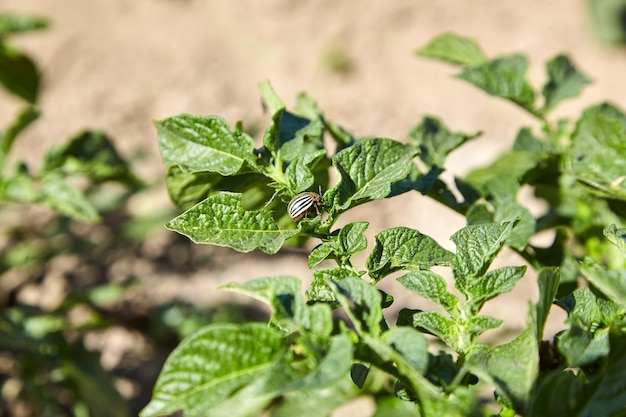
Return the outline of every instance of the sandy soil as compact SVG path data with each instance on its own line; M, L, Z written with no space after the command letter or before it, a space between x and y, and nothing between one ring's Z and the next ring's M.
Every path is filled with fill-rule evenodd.
M43 150L85 128L100 128L110 133L126 156L144 150L148 156L137 166L142 176L158 183L164 172L159 157L152 121L182 112L221 115L232 123L242 119L248 125L266 126L256 85L267 78L287 104L293 104L296 93L304 90L317 99L329 118L358 134L405 139L410 128L426 113L442 118L452 129L466 132L483 131L484 135L449 158L448 179L489 161L500 151L509 147L519 126L533 123L529 116L508 103L491 98L453 77L455 68L414 56L414 50L442 32L453 31L476 38L489 56L524 51L531 59L530 79L539 85L544 79L543 61L564 51L596 82L579 98L560 107L553 117L574 115L587 104L607 99L626 109L626 52L600 46L593 38L583 0L473 0L319 1L117 0L0 0L0 10L39 14L52 20L51 30L15 39L38 61L44 75L41 120L24 135L16 150L21 157L36 166ZM177 297L205 305L231 296L216 292L217 285L229 281L244 281L264 275L293 274L309 280L305 255L290 251L274 259L261 254L243 256L224 249L204 248L217 261L218 267L185 275L141 268L141 260L132 263L151 286L147 296L158 302ZM464 224L462 219L420 196L411 194L355 210L344 221L370 220L369 238L382 229L399 225L414 227L453 248L447 237ZM537 294L532 276L527 276L508 297L487 306L486 313L505 319L511 331L523 325L528 300ZM136 205L139 211L170 204L162 187ZM352 70L346 73L332 72L328 65L328 54L336 52L348 60ZM0 102L0 121L3 125L19 107L17 103L3 97ZM520 259L506 253L501 262L522 263ZM564 317L555 317L549 331L557 330ZM390 282L385 288L394 293L396 287ZM420 301L409 300L411 308L420 305Z

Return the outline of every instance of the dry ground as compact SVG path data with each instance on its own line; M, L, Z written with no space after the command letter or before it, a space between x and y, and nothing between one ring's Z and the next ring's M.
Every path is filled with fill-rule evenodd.
M317 99L328 118L359 134L405 139L410 128L426 113L442 118L453 130L472 132L482 130L485 135L451 156L448 166L448 179L489 161L500 151L509 147L519 126L533 123L530 117L508 103L487 96L455 78L453 67L415 57L413 51L435 36L449 30L476 38L489 56L522 51L531 59L530 79L539 84L544 80L543 62L559 52L566 52L595 82L581 97L562 106L554 116L574 115L587 104L607 99L626 109L626 52L600 46L593 38L583 0L473 0L318 1L259 0L0 0L0 10L33 13L51 19L51 30L15 39L38 61L44 77L41 120L24 135L16 150L22 158L36 166L43 150L85 128L100 128L110 133L126 156L144 150L148 156L136 166L143 177L158 183L165 172L159 158L152 121L183 112L222 115L228 120L264 127L267 121L260 107L256 83L268 78L288 106L303 89ZM293 274L308 280L306 257L295 251L273 258L259 254L242 256L228 250L203 248L214 260L214 268L180 272L149 267L140 259L126 260L126 265L150 285L143 295L154 303L178 297L203 305L230 297L216 291L217 285L227 281L244 281L264 275ZM417 228L451 248L447 238L464 223L462 218L417 195L407 195L356 210L345 221L364 220L371 222L368 237L385 228L401 225ZM531 275L523 279L513 293L488 306L486 312L505 319L511 331L523 324L528 300L536 295L536 286ZM147 211L170 204L162 186L135 202L135 211ZM327 56L338 52L351 68L345 73L330 70ZM16 102L1 98L0 121L4 125L18 107ZM167 244L166 231L145 246ZM521 259L506 253L502 262L522 263ZM551 323L550 332L558 329L564 317L558 316ZM410 300L410 307L418 306L420 301ZM397 289L389 283L387 287L393 294Z

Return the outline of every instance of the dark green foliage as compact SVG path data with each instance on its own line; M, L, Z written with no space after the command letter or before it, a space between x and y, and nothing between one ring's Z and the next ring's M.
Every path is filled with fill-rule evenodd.
M197 242L227 246L245 253L255 248L274 254L290 236L313 237L322 241L308 256L311 269L328 260L337 265L315 269L306 304L295 277L262 278L246 284L226 286L264 301L273 309L269 328L258 327L273 339L263 346L232 345L233 355L204 354L187 349L194 336L178 346L163 370L152 401L141 415L146 417L181 409L189 416L221 415L248 416L267 410L275 417L293 413L326 416L338 405L357 395L372 395L376 400L376 415L463 416L486 415L475 388L493 387L501 415L610 415L624 408L624 384L606 385L623 377L623 367L618 370L626 312L626 276L623 268L626 182L626 115L610 103L589 107L578 119L550 122L546 115L562 101L577 96L589 81L564 54L547 62L547 80L541 91L543 103L537 104L537 91L526 78L529 61L521 54L489 59L473 40L446 33L417 52L462 67L458 76L491 95L510 101L536 118L540 128L522 127L511 149L488 166L456 180L455 185L464 200L457 201L450 187L439 178L449 154L479 134L452 133L438 118L426 117L412 129L410 146L387 138L356 138L326 119L311 98L299 96L299 114L289 113L267 82L259 86L273 120L263 136L263 148L254 150L248 137L235 141L236 135L221 118L183 115L157 122L163 159L175 181L167 182L175 202L198 202L167 225ZM420 192L466 216L468 225L450 237L457 250L450 252L419 231L400 226L379 232L363 269L353 264L352 256L367 249L366 222L354 222L333 230L336 219L354 206L412 191ZM508 343L490 347L476 340L482 334L501 325L503 320L480 314L486 302L512 290L526 272L527 266L490 266L505 245L520 254L538 273L539 300L528 311L526 329ZM382 313L395 299L376 288L377 283L396 272L403 287L441 307L440 311L401 309L395 327ZM338 183L323 195L323 213L295 224L283 221L287 201L300 191L328 187L329 169L334 169ZM555 303L568 312L568 327L555 338L556 348L541 341L550 308ZM536 218L517 197L522 186L533 187L536 196L548 202L548 211ZM555 229L556 238L550 248L531 247L529 240L539 232ZM232 371L214 390L200 382L221 366ZM267 200L252 211L242 207L242 198L252 191ZM429 353L425 334L434 335L451 355ZM220 128L195 129L175 127L180 117ZM263 362L258 377L238 364L243 358ZM451 268L456 294L449 289L446 280L431 267ZM577 276L581 273L601 294L587 288L574 290ZM546 346L554 352L549 372L539 358ZM325 132L338 143L335 154L320 141ZM264 360L265 347L284 342L269 360ZM193 146L187 150L179 143L193 131ZM332 321L330 309L342 309L345 319ZM228 339L248 330L243 326L230 329ZM222 330L208 326L196 338ZM331 356L338 361L332 371L325 368ZM190 361L196 361L201 371L188 369ZM392 391L381 382L388 380L395 384ZM578 366L578 378L566 369ZM323 405L312 406L323 392ZM213 144L203 151L196 144ZM355 385L345 385L349 374ZM268 383L267 374L280 384ZM575 255L588 252L584 261ZM343 355L334 354L340 343Z

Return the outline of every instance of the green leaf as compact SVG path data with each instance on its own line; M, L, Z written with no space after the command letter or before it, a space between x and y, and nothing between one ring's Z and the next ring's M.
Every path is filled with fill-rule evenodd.
M266 80L258 84L258 86L264 105L268 108L269 113L272 117L286 108L284 104L274 91L269 81Z
M387 197L390 193L392 184L405 178L409 174L414 156L418 153L418 149L390 139L374 138L358 141L352 146L341 151L334 156L332 161L340 177L338 184L332 189L327 191L324 200L329 203L331 216L340 213L360 204Z
M359 361L355 361L352 366L350 371L350 375L351 379L356 386L360 389L362 389L369 374L371 367L370 363L364 363Z
M5 37L6 35L33 31L44 29L48 27L48 20L32 16L8 13L2 13L0 16L0 37Z
M572 230L579 236L590 235L599 235L599 231L609 224L621 224L622 221L615 211L612 204L604 198L597 198L605 194L598 188L592 187L581 181L572 174L566 172L568 168L564 168L558 180L559 196L554 195L549 201L559 205L559 215L572 218L571 223ZM604 256L604 251L613 249L605 241L605 248L594 256ZM546 194L555 193L557 187L547 190ZM623 204L618 202L616 208ZM563 163L567 157L563 156ZM596 237L596 242L601 243ZM591 245L588 250L592 249Z
M421 372L425 367L428 361L427 342L424 337L413 329L409 328L396 327L385 332L382 337L366 334L361 335L364 343L370 349L366 350L361 349L358 353L370 352L366 358L357 358L377 365L385 370L392 362L398 374L402 376L402 385L412 390L411 397L416 396L423 410L427 403L437 403L445 401L445 397L439 388L432 384Z
M526 271L527 267L523 266L515 267L509 266L493 270L476 280L472 280L469 284L466 291L469 297L468 301L472 304L476 312L480 311L485 302L490 300L503 293L511 291L519 279L521 279Z
M527 322L527 329L509 343L497 346L487 353L482 350L473 351L467 358L466 365L473 373L496 386L497 392L506 396L512 403L516 412L523 416L529 407L533 387L538 374L539 359L538 354L538 341L535 337L535 324L534 311L531 310Z
M576 375L570 371L555 370L544 375L539 378L533 399L531 410L528 415L534 417L565 415L566 416L584 416L585 405L590 402L600 383L600 380L589 382L582 371Z
M404 193L415 190L425 195L430 192L437 181L439 176L443 170L436 167L434 167L427 173L422 175L422 173L415 163L412 163L409 173L405 178L395 183L391 187L391 191L387 198L391 198Z
M323 261L331 258L335 258L335 253L341 251L335 241L331 240L332 241L324 242L314 248L310 253L308 257L308 265L310 269L314 267Z
M239 292L264 302L269 305L272 311L271 323L287 333L304 333L306 337L322 340L325 345L333 329L330 305L320 303L316 304L305 304L300 287L300 279L290 276L278 276L266 278L258 278L244 284L232 283L219 287L227 290Z
M494 220L494 214L492 213L492 209L490 205L483 201L477 202L470 206L465 214L467 224L470 225L488 223L492 223Z
M285 171L285 175L287 179L287 185L294 194L299 193L308 189L314 184L315 180L313 169L326 155L326 150L322 149L315 151L307 151L303 148L303 153L290 163Z
M467 226L452 235L451 240L456 244L457 252L452 264L456 287L465 294L467 281L480 276L484 274L512 231L517 221L508 221L510 222L481 224Z
M353 360L353 344L351 338L348 334L341 334L330 338L330 346L324 356L318 361L317 366L312 369L313 370L300 378L296 379L290 384L281 387L282 391L306 390L326 388L348 376ZM328 340L328 334L319 339L326 343Z
M603 374L601 383L600 383L593 399L587 406L586 411L588 415L615 415L622 414L626 400L626 386L624 383L626 376L625 372L626 368L626 335L622 332L613 331L611 335L610 340L610 352L607 365Z
M536 226L536 220L528 208L518 202L518 196L521 186L521 179L515 176L515 172L500 172L500 175L492 175L499 171L494 168L494 172L486 175L483 179L485 183L474 182L474 178L468 176L468 182L472 182L481 192L483 196L490 204L493 208L493 215L490 221L504 221L514 219L518 219L518 223L506 242L509 246L519 251L524 250L527 245L530 238L535 234ZM485 221L483 219L477 219L479 211L470 210L467 214L469 218L477 222ZM483 202L479 201L476 208L482 207ZM516 169L513 164L512 170Z
M626 228L617 228L616 224L611 224L603 230L603 235L612 243L619 249L623 256L626 256Z
M609 351L609 339L608 328L625 314L625 309L610 301L596 297L589 288L580 288L556 303L568 313L569 328L559 334L557 340L558 351L566 358L568 364L572 366L579 366L591 363L598 359L607 355Z
M535 99L535 95L525 76L528 66L528 62L525 56L517 54L511 56L498 58L488 62L482 63L469 67L465 67L457 77L466 81L474 85L487 93L487 94L509 100L532 112Z
M413 144L420 148L420 159L429 166L443 167L446 158L448 154L470 140L479 136L481 132L473 134L451 133L448 129L439 119L431 117L424 117L421 122L410 131L409 135L412 140Z
M292 161L300 151L302 155L324 149L322 136L324 129L324 124L319 114L315 114L311 120L286 111L285 105L275 93L268 81L258 84L264 104L272 117L272 125L264 132L263 142L266 150L269 150L273 158L279 163L285 160ZM302 190L309 187L302 186Z
M259 278L243 284L233 283L222 286L221 288L246 294L268 304L272 311L271 322L287 333L297 332L305 334L313 338L321 340L326 344L333 328L333 324L330 307L326 304L305 304L301 291L301 281L297 278L290 276L278 276L276 277Z
M623 332L615 331L610 336L610 352L607 362L600 372L594 377L590 378L581 371L576 375L569 371L564 372L557 370L549 373L538 381L531 412L529 415L535 417L551 415L602 416L617 416L622 414L626 398L625 374L626 366L626 337Z
M243 132L231 130L225 119L217 116L198 116L186 114L180 115L154 122L158 132L159 145L164 165L169 166L177 165L185 172L196 172L203 171L216 172L222 175L232 175L241 171L250 166L255 166L254 147L253 139Z
M470 318L463 326L466 332L470 334L473 338L477 337L485 332L489 330L495 329L499 327L503 324L503 320L498 319L488 316L481 315L477 315Z
M280 138L279 142L276 144L278 151L276 157L282 161L293 161L302 151L304 143L304 139L302 135L295 135L299 130L291 131L285 132L285 136ZM309 120L303 119L299 124L298 122L296 128L306 129L309 125ZM281 136L280 125L278 127L278 136ZM291 124L286 122L285 124ZM286 112L282 114L287 114ZM291 123L295 125L296 123Z
M209 197L169 222L166 227L188 237L195 242L229 247L241 252L249 252L255 249L259 249L266 253L272 254L278 252L285 240L298 234L300 229L290 230L280 230L268 210L246 211L241 207L241 194L225 192L219 192Z
M556 339L559 352L563 355L568 365L572 367L578 367L590 364L598 359L606 356L609 352L609 336L608 329L601 329L594 332L579 328L575 325L558 334Z
M330 386L316 389L309 389L297 391L288 396L285 396L283 401L271 413L271 417L291 417L295 416L320 417L326 417L332 414L334 410L351 399L357 397L360 393L348 374L346 376Z
M328 283L334 291L338 301L350 317L354 326L359 334L371 334L377 336L381 330L381 322L383 319L381 304L382 299L380 293L375 287L359 278L355 277L345 277L345 279L329 281Z
M556 303L568 313L568 319L572 324L588 330L592 330L601 324L607 328L619 320L626 307L605 299L596 297L594 293L588 287L584 288L580 288L563 298L558 300Z
M88 222L97 222L100 218L98 213L94 207L81 191L67 182L66 180L59 175L54 173L50 173L45 175L41 178L42 184L38 201L55 211L78 220Z
M170 198L179 208L186 210L203 200L214 191L228 191L242 194L242 206L250 210L262 208L274 209L279 202L268 204L275 192L269 185L270 179L260 174L250 173L225 177L217 173L209 172L199 172L191 173L182 171L178 166L170 166L165 180Z
M544 113L552 109L560 102L569 98L577 97L585 86L591 83L590 79L576 69L568 57L564 55L558 55L546 63L548 80L544 86L542 91L545 101L544 105L540 112Z
M351 277L355 277L354 272L348 269L340 268L323 268L313 271L313 278L310 289L305 292L310 301L316 301L329 302L333 303L337 301L334 290L328 283L329 281L336 280L340 280Z
M298 114L309 119L314 120L323 118L323 112L314 98L310 96L305 92L299 92L296 97L296 104L293 110Z
M524 175L548 159L548 155L529 151L513 151L502 154L496 161L486 167L475 169L466 176L464 180L469 183L475 186L481 186L504 176L513 178L520 181Z
M537 279L539 288L539 298L536 305L537 326L536 331L536 336L537 340L542 340L543 330L552 305L557 294L560 278L560 272L558 268L544 268L539 271Z
M345 254L353 254L365 250L367 246L367 240L365 236L365 230L369 227L369 222L354 222L348 224L341 228L338 235L338 239Z
M495 209L495 215L493 221L504 221L513 219L517 219L517 224L511 233L506 242L509 247L521 252L526 248L530 239L536 232L536 219L527 207L521 204L517 203L515 199L511 196L507 196L502 200L497 200L493 202Z
M512 148L512 152L529 152L535 154L556 154L560 152L556 144L534 135L532 131L529 127L523 127L517 133L514 144ZM529 169L524 169L522 175L531 170ZM503 169L505 164L501 164Z
M626 149L623 145L626 141L626 131L623 120L610 117L592 109L587 111L579 121L570 146L562 159L562 168L565 173L573 175L580 183L584 184L589 193L613 199L626 200L626 184L624 172L626 172Z
M580 270L587 280L597 288L611 300L616 303L622 306L626 306L626 270L607 270L600 264L596 261L587 257L580 266Z
M286 111L285 106L275 93L268 81L259 85L260 90L265 104L271 113L272 123L266 130L263 137L264 146L260 151L258 156L267 166L265 173L279 185L286 188L293 195L309 189L317 182L320 185L328 185L328 167L329 161L326 157L326 150L323 138L325 124L320 114L313 111L308 111L314 115L311 120Z
M33 177L28 172L27 168L22 164L17 164L13 173L5 178L0 178L0 200L12 201L22 203L36 203L40 197L40 192L38 188L38 185Z
M457 386L452 392L442 398L436 399L427 399L422 401L423 413L420 415L429 416L464 417L484 417L485 413L480 404L479 399L475 392L464 386Z
M527 407L531 392L538 373L538 343L534 336L534 326L530 326L527 330L512 341L504 345L498 346L490 352L488 363L488 368L490 373L498 383L499 387L509 398L513 403L518 411L522 414Z
M385 230L375 237L375 246L368 258L366 263L369 274L373 279L378 280L400 269L427 269L435 265L450 265L454 257L452 253L444 249L430 237L422 234L416 230L403 227L398 227Z
M618 121L626 130L626 114L621 110L617 107L610 103L604 102L599 104L595 105L589 107L584 110L582 118L600 116L606 117L610 119Z
M372 417L419 417L420 414L416 405L411 402L401 400L395 397L389 396L376 397L376 409Z
M40 116L40 112L33 107L28 106L19 113L18 115L6 129L0 133L0 175L5 167L6 160L15 141L21 132Z
M472 65L479 64L487 60L487 58L478 45L473 39L449 32L439 36L432 40L425 46L417 50L418 55L442 60L453 64L468 65Z
M308 262L310 268L327 259L337 259L340 266L349 263L349 258L354 254L363 250L367 247L367 240L364 233L370 223L367 222L354 222L346 225L338 231L333 232L329 239L313 249L309 255Z
M326 149L323 142L322 136L324 132L324 125L321 119L310 120L284 111L280 120L279 133L281 140L281 146L280 151L282 159L290 161L297 156L318 160L321 158L315 154L322 152L322 156L325 155ZM294 148L291 155L286 151L290 147ZM301 141L302 145L297 144ZM298 145L291 145L295 143Z
M382 334L382 340L390 346L408 362L415 370L421 374L425 374L429 365L428 342L424 336L413 328L409 327L395 327Z
M491 166L473 171L466 177L466 181L474 186L490 204L493 208L493 216L491 221L504 221L518 218L519 222L507 241L508 245L519 251L524 250L531 236L535 235L536 220L528 208L518 202L518 197L522 184L529 182L529 177L533 176L533 171L537 172L550 162L557 163L550 154L525 151L514 151L503 155ZM472 210L466 214L471 219L476 219L479 212ZM482 206L484 202L477 200L475 209ZM548 175L542 172L538 175ZM474 222L479 222L484 219L479 219Z
M4 86L6 90L18 97L32 104L36 103L38 97L40 84L40 77L37 68L32 60L21 52L10 47L5 44L0 44L0 83Z
M298 278L291 276L277 276L275 277L258 278L242 284L236 283L230 283L223 286L221 288L246 294L266 303L271 307L273 320L292 319L300 323L303 316L304 302L301 292L301 283Z
M219 174L211 172L198 172L192 173L183 171L179 166L173 165L168 168L165 181L169 197L174 204L179 208L183 210L187 210L207 197L210 191L214 189L225 177Z
M73 138L66 144L54 147L47 153L44 162L43 172L59 172L65 175L82 175L97 183L107 181L116 181L129 186L138 186L142 183L133 173L128 163L120 156L109 137L101 131L86 131Z
M255 381L261 380L268 376L271 370L285 353L285 343L281 333L260 323L252 323L239 326L228 324L210 325L198 331L181 342L168 358L156 383L151 401L141 412L142 417L159 416L181 410L189 417L208 415L209 411L218 406L243 387L251 387Z
M412 272L406 275L399 277L398 280L404 287L417 294L443 307L449 313L454 314L458 312L459 299L447 290L447 285L443 277L431 271L425 270L421 270Z
M450 347L457 352L462 352L465 347L462 343L457 324L449 318L438 312L432 311L421 311L413 314L413 326L426 331L436 336Z
M325 118L322 111L314 100L314 99L302 92L297 95L297 102L295 108L296 113L312 120L320 120L331 137L338 145L337 151L350 146L356 141L355 136L340 126Z

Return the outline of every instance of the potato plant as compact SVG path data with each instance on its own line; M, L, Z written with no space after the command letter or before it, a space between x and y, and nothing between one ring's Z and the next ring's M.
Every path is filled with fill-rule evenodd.
M110 248L96 242L92 236L82 236L71 229L76 222L95 223L102 220L103 215L122 207L130 196L144 186L104 132L92 130L84 131L46 151L40 169L36 171L14 156L14 146L28 127L41 115L36 103L40 94L40 73L34 61L23 51L10 42L14 36L47 28L47 20L31 16L3 13L0 17L0 86L16 100L22 108L10 123L0 130L0 216L7 220L9 211L24 210L25 215L15 224L2 222L2 241L0 249L0 276L3 292L0 302L0 350L3 364L0 370L0 415L109 416L123 417L131 415L127 401L117 389L110 373L100 363L100 352L88 350L84 342L86 333L110 327L112 323L101 305L119 299L131 284L125 283L107 283L86 289L84 284L60 296L55 308L44 308L36 303L23 302L19 295L29 286L43 280L48 262L59 255L76 254L97 257ZM33 205L43 206L50 210L45 221L33 221L34 213L23 209ZM87 323L77 323L70 318L74 310L81 307L92 313ZM118 183L117 191L103 191L103 184ZM28 270L23 274L12 274L21 278L11 281L10 273Z
M561 101L576 97L590 81L566 55L558 55L546 63L547 79L539 91L525 79L529 60L521 54L489 58L474 40L447 32L416 51L421 56L440 60L461 68L457 76L493 96L510 102L535 117L536 125L520 128L511 148L492 163L448 184L440 178L448 155L479 134L454 132L439 119L427 115L410 130L408 143L386 138L358 138L328 119L309 96L301 94L293 111L287 109L266 81L259 89L271 119L258 148L239 122L232 126L220 116L179 115L156 122L161 155L168 170L166 181L170 197L183 212L166 225L197 243L224 246L242 252L277 253L285 244L311 238L320 243L307 256L313 283L303 294L300 280L292 276L266 277L223 287L266 302L272 313L268 323L210 324L185 339L170 355L155 386L152 400L140 414L144 417L166 415L181 409L186 417L209 416L328 416L339 406L359 396L371 396L376 416L556 416L623 416L626 409L626 337L625 330L626 273L624 269L626 204L626 115L614 104L602 103L588 107L577 118L553 120L550 113ZM379 232L372 243L364 237L368 219L336 227L338 218L354 207L407 192L425 194L466 218L468 224L450 237L457 249L450 251L418 230L399 226ZM502 325L502 320L480 313L485 303L513 289L529 268L533 268L540 297L525 310L526 328L511 341L489 347L477 337ZM376 286L384 279L396 279L412 295L430 300L441 308L434 310L401 309L394 323L382 313L395 301ZM543 329L551 307L565 309L568 320L553 340L543 340ZM547 210L537 217L517 198L522 186L531 188L537 198L547 202ZM305 198L306 207L287 208L292 199L304 192L317 192L324 189L319 211ZM494 268L491 263L505 245L521 255L519 264ZM533 235L551 230L555 240L547 248L529 244ZM451 269L454 289L432 267ZM353 263L353 255L368 250L364 266ZM296 222L292 217L308 208L313 209ZM325 137L333 139L333 149L326 146Z

